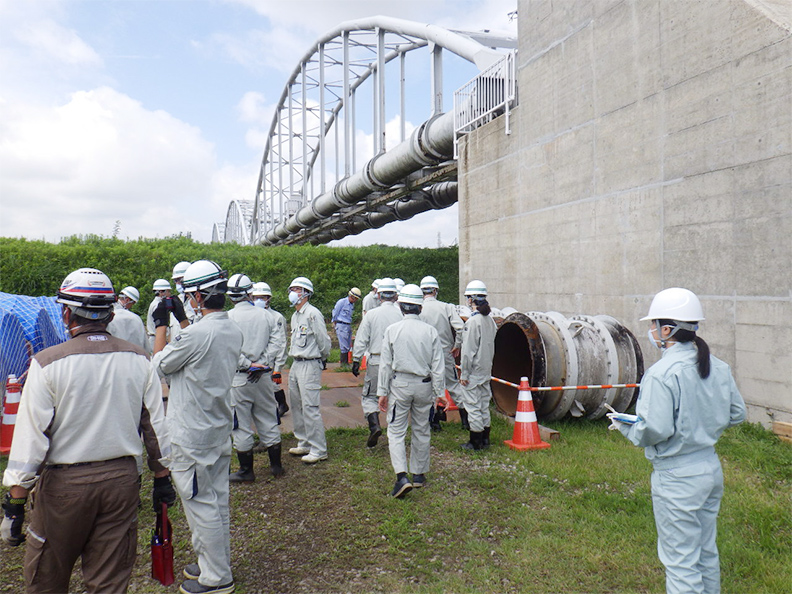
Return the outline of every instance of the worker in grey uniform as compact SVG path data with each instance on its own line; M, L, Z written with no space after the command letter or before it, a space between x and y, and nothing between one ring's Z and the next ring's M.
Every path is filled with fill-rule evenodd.
M366 313L378 307L380 303L378 296L378 286L381 279L375 279L372 283L370 292L363 298L362 305L362 314L364 317Z
M80 557L86 592L126 592L133 568L137 541L137 515L139 500L138 472L134 458L142 454L142 433L151 470L155 472L153 502L156 510L163 503L172 504L176 497L164 465L171 451L163 408L161 386L144 350L109 334L106 327L113 314L114 290L108 277L98 270L84 267L66 276L55 299L62 305L62 316L71 340L40 351L32 359L19 406L11 450L2 483L10 488L3 504L4 515L0 529L3 540L15 547L27 539L22 530L27 494L35 487L24 562L24 572L27 592L67 592L74 563Z
M278 415L281 419L289 410L282 384L282 370L287 358L286 320L284 316L279 312L271 307L272 290L266 282L258 282L253 284L252 295L254 305L265 310L271 317L276 330L280 337L278 341L283 347L276 357L271 376L272 380L275 385L275 396L278 406ZM254 448L254 451L262 451Z
M613 429L618 429L633 445L645 447L645 456L652 464L651 487L653 508L658 536L658 555L666 570L666 591L670 594L696 592L715 594L721 591L719 556L716 540L717 520L724 489L722 466L714 447L724 429L741 423L745 419L746 407L728 365L712 355L706 342L696 334L700 322L704 320L703 308L697 296L687 289L676 287L663 290L654 297L644 321L651 322L649 338L652 345L662 350L662 358L644 373L636 406L637 419L631 424L620 421L617 414L609 413Z
M190 325L184 312L179 310L180 300L174 299L169 302L182 326L182 333L166 346L166 329L169 321L168 302L164 300L153 314L158 323L153 364L160 374L170 376L170 392L167 418L172 442L172 459L170 467L174 483L181 499L192 535L192 544L199 561L184 568L185 581L181 584L180 591L187 594L226 594L234 590L230 561L229 470L232 444L231 433L233 424L230 391L243 343L243 333L223 309L227 287L226 273L214 262L200 259L189 266L184 277L184 287L194 309L203 315L196 323Z
M445 381L446 389L453 400L457 405L461 420L463 429L469 429L467 414L460 397L461 393L455 361L460 354L462 335L464 324L457 312L455 306L438 300L439 284L434 276L425 276L420 283L424 301L420 316L421 320L431 325L438 331L443 349L445 368ZM434 405L430 411L430 426L437 431L441 430L440 421L440 414L435 412Z
M371 311L363 319L358 329L354 343L353 354L352 372L355 376L359 376L362 357L368 352L366 373L361 398L363 412L369 426L370 433L366 443L367 447L375 447L382 432L379 416L379 405L377 391L380 356L385 329L392 324L402 320L401 309L395 304L398 296L393 280L389 278L384 278L379 281L378 287L379 299L381 306Z
M462 401L467 411L470 426L469 441L461 447L470 450L480 450L489 446L491 423L489 405L492 397L491 384L492 363L494 357L496 325L489 314L491 310L487 300L488 291L484 283L478 279L467 284L465 294L472 314L465 323L462 342L461 357L460 385L462 389Z
M253 467L254 426L269 456L272 476L282 476L284 472L281 461L281 436L278 426L277 404L274 395L274 384L271 379L274 362L284 346L285 337L278 333L271 317L267 312L253 304L251 294L253 284L245 274L235 274L228 281L228 296L235 305L228 315L243 331L243 343L231 391L234 420L232 438L240 466L239 470L229 476L229 482L255 482L255 475Z
M436 398L444 399L444 359L439 335L433 327L420 320L419 316L423 301L421 290L417 285L409 284L403 287L397 299L404 319L387 327L383 336L377 392L380 410L388 413L388 437L391 462L396 475L396 482L391 493L392 497L401 498L413 488L419 488L425 486L430 460L430 446L429 409ZM408 469L405 440L409 418L412 425L411 447L409 469L413 479L406 478Z
M140 317L133 312L129 311L139 299L139 293L137 289L128 285L118 294L118 300L114 306L114 315L111 322L106 326L109 333L114 336L130 342L138 346L146 352L150 352L148 338L146 333L146 329Z
M291 455L300 456L302 461L307 464L314 464L327 458L327 446L324 426L320 410L321 373L325 367L331 344L322 313L308 302L314 291L312 282L305 277L297 277L291 282L289 290L289 299L295 310L291 318L291 338L289 352L294 361L289 372L289 393L293 418L294 435L299 443L288 451Z

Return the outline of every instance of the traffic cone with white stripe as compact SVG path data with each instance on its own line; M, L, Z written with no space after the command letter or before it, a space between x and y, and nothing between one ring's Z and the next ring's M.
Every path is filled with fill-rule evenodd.
M503 441L509 448L520 451L549 448L550 444L542 441L539 432L538 424L527 377L522 377L520 383L518 400L514 428L513 439Z
M2 422L0 425L0 454L6 455L10 453L17 413L21 396L22 387L16 376L12 373L8 378L2 416Z

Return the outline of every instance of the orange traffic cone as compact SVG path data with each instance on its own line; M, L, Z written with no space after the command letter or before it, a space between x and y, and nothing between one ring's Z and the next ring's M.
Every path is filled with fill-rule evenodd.
M448 411L455 411L459 409L451 397L447 389L445 392L445 396L448 404L447 405L445 410Z
M509 448L520 451L535 449L545 449L550 447L550 444L542 441L539 432L538 424L527 377L522 377L520 383L513 438L512 440L505 440L504 442Z
M0 424L0 454L10 454L11 446L21 394L21 385L15 375L12 374L8 376L2 416L2 424Z
M366 356L364 355L361 360L360 370L366 370L367 368L367 363Z

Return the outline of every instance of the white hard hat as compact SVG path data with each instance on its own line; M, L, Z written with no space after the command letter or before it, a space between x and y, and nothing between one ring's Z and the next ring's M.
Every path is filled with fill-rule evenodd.
M355 287L352 287L349 291L348 295L356 298L359 299L363 296L359 288Z
M392 278L384 277L386 278L379 279L379 283L377 288L377 292L380 293L390 292L394 293L398 292L396 286Z
M265 282L258 282L253 284L252 289L252 296L267 296L272 297L271 287Z
M488 294L486 286L482 281L478 280L472 280L467 286L464 295L467 296L487 296Z
M501 309L501 313L503 317L507 317L512 314L518 312L515 308L508 306Z
M643 317L641 321L664 319L687 322L699 322L705 319L700 301L694 293L684 288L668 288L656 294L650 306L647 316Z
M63 281L57 293L56 302L69 306L79 316L94 320L104 319L111 310L116 300L116 296L110 278L99 270L91 268L81 268L69 274Z
M172 279L182 278L184 275L187 269L192 263L186 261L182 261L174 266L172 273Z
M423 291L423 289L438 289L439 291L439 286L438 282L435 277L431 276L425 276L420 282L420 287Z
M460 318L467 319L473 314L470 308L464 305L457 305L455 306L458 316L459 314Z
M408 284L403 286L399 293L398 302L402 303L419 305L423 305L423 294L420 288L414 284Z
M393 281L396 286L397 290L401 291L401 289L405 286L405 282L400 278L394 278Z
M157 292L158 291L169 290L172 288L168 280L162 279L157 279L153 285L153 291Z
M128 286L120 291L120 295L124 295L136 303L138 302L140 297L139 292L136 288L131 286Z
M290 290L293 287L300 287L307 290L311 293L315 292L314 291L313 284L308 278L304 277L297 277L293 279L289 286Z
M233 274L228 281L228 288L227 290L229 297L240 297L249 294L253 287L253 283L247 275L241 274Z
M189 266L185 272L182 284L184 288L185 292L193 292L205 290L220 284L226 281L226 274L217 263L209 260L198 260ZM225 289L214 292L225 293Z
M372 288L377 289L381 279L377 278L379 279L375 279L371 284Z

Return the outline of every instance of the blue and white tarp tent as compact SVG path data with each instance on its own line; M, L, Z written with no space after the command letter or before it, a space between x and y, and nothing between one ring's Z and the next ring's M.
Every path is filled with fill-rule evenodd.
M30 356L43 349L65 341L67 336L61 317L61 307L55 301L55 297L33 297L9 294L0 292L0 372L3 383L10 373L20 377L28 369Z

